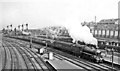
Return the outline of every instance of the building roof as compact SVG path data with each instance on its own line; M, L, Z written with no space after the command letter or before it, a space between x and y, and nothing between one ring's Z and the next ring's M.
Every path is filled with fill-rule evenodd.
M118 21L118 19L104 19L99 22L100 23L114 23Z

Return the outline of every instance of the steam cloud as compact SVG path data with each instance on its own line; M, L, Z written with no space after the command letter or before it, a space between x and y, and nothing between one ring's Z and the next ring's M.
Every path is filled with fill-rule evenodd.
M73 39L73 44L75 41L79 41L87 43L85 44L90 44L97 45L97 39L93 37L92 33L91 33L89 28L87 26L83 26L80 24L80 20L79 22L78 20L74 18L75 19L71 18L69 19L64 23L68 23L64 25L68 30L69 34Z

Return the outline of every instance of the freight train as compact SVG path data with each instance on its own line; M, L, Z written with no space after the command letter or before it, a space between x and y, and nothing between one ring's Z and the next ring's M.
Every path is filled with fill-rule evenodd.
M48 46L56 49L63 50L61 51L69 52L76 56L87 59L94 61L98 63L103 61L103 58L101 54L101 51L93 46L83 45L71 43L62 41L49 39L45 38L40 38L39 36L39 38L27 36L10 36L13 38L19 39L27 41L30 41L31 38L33 40L31 41L39 44L46 45L46 42Z

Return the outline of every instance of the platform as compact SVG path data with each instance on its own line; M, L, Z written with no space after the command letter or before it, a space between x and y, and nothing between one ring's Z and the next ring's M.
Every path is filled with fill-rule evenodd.
M116 56L114 56L113 59L113 64L115 64L120 65L120 57ZM104 57L104 60L108 62L112 63L112 55L106 55L108 56Z
M108 62L112 63L112 53L111 52L105 53L107 51L103 50L100 50L102 51L103 59ZM113 63L119 65L120 65L120 53L114 52Z
M48 61L54 68L58 70L59 69L82 69L82 68L72 64L73 63L70 63L64 60L48 60Z
M46 62L50 64L50 65L54 67L54 69L58 70L56 71L61 71L65 69L66 71L66 69L70 71L71 69L71 71L76 70L85 70L83 68L69 62L63 59L59 59L55 57L54 58L53 60L45 59ZM42 57L43 58L47 58L48 57L45 53Z

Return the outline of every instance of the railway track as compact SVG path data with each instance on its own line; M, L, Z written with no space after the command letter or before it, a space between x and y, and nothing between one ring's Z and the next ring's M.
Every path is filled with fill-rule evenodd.
M108 70L114 70L114 71L119 70L120 68L117 67L115 67L112 69L112 66L108 64L104 64L104 63L102 63L98 65L96 63L92 63L88 61L87 62L89 62L91 66L92 65L94 67L95 66L95 67L99 67L97 69L102 69L102 70L105 70L108 69ZM84 61L86 62L85 60L79 58L74 56L71 56L71 55L66 55L65 53L61 52L62 51L56 50L55 49L54 50L50 48L49 49L51 49L50 51L53 51L53 52L58 53L58 54L61 53L61 56L63 54L63 56L68 57L69 58L68 56L70 56L70 58L74 58L76 60L77 59L77 61L83 61L84 62ZM60 52L58 53L58 52ZM29 43L28 43L29 44ZM56 52L55 51L56 51ZM65 54L65 55L64 54ZM66 56L65 55L66 55Z
M96 70L101 71L111 71L109 70L113 71L117 71L118 70L114 68L113 70L112 67L104 64L102 63L98 64L94 63L88 61L77 57L72 55L66 54L63 52L56 50L56 51L52 49L49 50L55 52L56 56L57 55L61 58L65 59L71 62L74 61L76 61L76 63L82 64L91 68L96 71ZM58 54L56 54L56 53L57 53ZM61 55L62 55L62 56L61 57Z
M108 63L105 62L105 63L98 64L100 65L100 67L105 67L105 69L107 68L107 69L111 69L112 70L112 64ZM113 70L120 70L120 69L118 65L114 65ZM35 46L35 47L40 46L38 44L34 44L38 46ZM78 56L77 58L76 57L72 57L75 58L79 60ZM60 52L59 50L56 50L56 52ZM29 45L29 43L27 42L28 44L27 45ZM25 41L23 41L25 43ZM53 50L52 48L51 50ZM49 48L50 49L50 48ZM54 52L54 51L53 51ZM64 53L63 53L64 54ZM69 56L69 55L68 55ZM80 60L81 61L81 60ZM92 63L93 64L93 63ZM96 65L96 64L95 64ZM93 65L94 66L94 65Z
M1 61L3 60L3 56L1 55L4 55L4 51L2 47L2 42L0 40L0 71L2 70L3 64L5 62Z
M42 67L40 69L44 70L44 69L47 70L49 69L50 71L51 68L47 66L48 65L43 62L42 61L39 54L36 53L31 50L31 49L25 47L21 49L23 49L23 51L29 52L29 55L31 55L31 58L36 58L34 59L34 63L36 63L37 68L35 69L39 69L38 67L38 66ZM13 43L12 45L16 47L22 48L20 46L22 45L19 44L20 45L16 44ZM23 47L24 46L22 46L22 47ZM38 63L38 64L37 65L37 63ZM46 66L45 67L45 65L46 65Z
M3 42L7 44L3 45L4 48L8 48L11 47L10 49L14 51L14 53L11 52L11 53L6 53L6 54L9 54L9 56L11 55L10 60L12 60L12 61L9 61L8 57L7 60L5 60L5 62L11 62L11 63L6 63L4 64L5 65L5 67L3 67L3 71L7 69L11 69L11 70L14 70L15 68L13 68L14 64L16 64L16 65L20 65L20 63L22 63L21 66L23 67L21 69L32 69L32 68L27 68L30 67L30 65L28 65L29 63L27 63L27 60L29 60L27 59L27 56L25 56L25 54L23 52L20 52L20 50L17 50L20 53L18 55L16 53L13 49L15 48L13 47L8 42ZM19 64L17 60L16 63L14 63L16 58L18 59L18 58L21 58L19 59ZM12 57L13 55L17 55L17 57L16 56L14 58ZM12 67L8 67L8 65ZM15 69L19 69L19 67ZM22 60L20 61L20 60ZM23 61L21 62L21 61ZM23 64L23 63L25 63ZM5 50L6 50L6 49ZM8 52L8 51L7 51ZM14 59L15 58L15 59ZM26 58L26 59L25 58ZM14 61L14 62L13 61Z
M2 65L1 70L6 67L4 66L8 63L6 62L7 60L7 53L5 48L4 48L2 43L1 42L2 47L1 45L1 56L2 60L1 58L1 65L2 63L1 67Z
M13 42L3 41L2 45L2 47L3 45L2 50L4 50L3 57L2 56L3 60L3 64L2 62L3 66L2 68L3 70L4 71L8 69L11 70L20 69L24 69L28 71L30 71L31 68L32 70L36 71L40 70L45 71L52 70L52 67L46 66L48 65L41 61L39 56L35 56L33 52L31 52L28 48L28 50L20 46L13 44Z
M92 71L90 70L95 71L111 71L109 70L114 71L116 71L115 67L113 70L111 67L104 64L98 64L87 61L74 56L68 55L70 54L65 54L65 53L54 49L54 50L50 48L48 50L55 52L55 57L60 58L61 58L70 62L74 64L82 67L88 71ZM22 43L17 43L16 41L16 43L21 45L25 47L25 45L23 45L23 42L25 43L26 42L24 41L20 42ZM30 44L28 43L26 43L26 44Z

